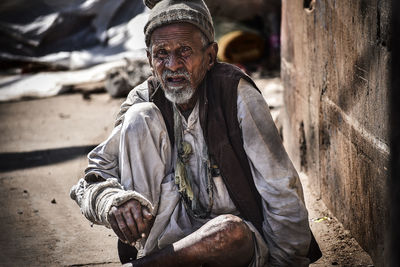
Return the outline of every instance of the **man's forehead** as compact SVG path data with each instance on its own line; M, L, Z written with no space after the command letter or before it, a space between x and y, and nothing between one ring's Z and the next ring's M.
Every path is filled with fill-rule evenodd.
M189 23L183 22L181 23L176 23L163 26L158 28L152 33L151 40L153 45L159 45L164 43L173 41L182 43L194 43L201 42L201 38L200 31L197 27Z

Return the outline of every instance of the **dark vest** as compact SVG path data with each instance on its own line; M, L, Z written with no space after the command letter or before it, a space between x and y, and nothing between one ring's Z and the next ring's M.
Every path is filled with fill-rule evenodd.
M246 154L243 147L243 142L237 116L237 89L239 81L242 78L252 84L255 90L259 91L252 80L238 68L232 65L224 63L216 63L213 68L209 71L202 83L198 88L200 122L207 145L210 156L217 164L230 196L243 218L249 221L263 234L262 227L263 218L261 198L255 186ZM153 90L160 87L158 80L150 78L148 83L149 89L150 101L154 102L161 112L165 121L171 142L174 141L173 115L172 104L166 99L162 90Z
M240 78L246 79L257 88L254 83L250 78L237 68L231 65L222 63L217 63L207 74L198 91L200 104L200 121L205 139L209 150L210 158L214 159L217 164L230 196L243 218L252 222L257 229L262 233L262 223L263 219L262 212L261 200L254 184L246 154L243 148L243 143L237 117L237 88ZM164 96L162 90L153 91L149 89L150 100L153 101L160 110L166 123L170 139L173 143L174 138L173 127L173 117L172 104ZM152 79L149 88L158 88L157 80Z

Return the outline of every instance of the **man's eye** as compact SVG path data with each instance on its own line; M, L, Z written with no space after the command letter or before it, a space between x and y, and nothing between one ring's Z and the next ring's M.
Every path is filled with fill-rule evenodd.
M166 58L168 55L167 51L164 49L160 49L162 50L158 50L156 53L156 57L161 58Z
M184 46L186 47L182 47L181 51L181 55L184 56L189 56L191 54L192 50L190 47Z

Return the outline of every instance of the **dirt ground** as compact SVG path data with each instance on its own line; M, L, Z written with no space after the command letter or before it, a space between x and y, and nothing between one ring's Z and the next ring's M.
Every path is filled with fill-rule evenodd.
M88 97L75 93L44 99L30 100L0 104L0 205L2 209L0 216L0 266L119 266L116 247L117 239L111 230L96 225L92 226L81 214L78 207L69 197L69 189L82 175L87 162L86 157L87 152L107 137L113 126L113 121L122 99L111 99L106 93L92 94ZM301 175L310 217L310 224L324 255L314 266L372 266L372 260L359 246L351 236L316 197L308 189L306 176Z

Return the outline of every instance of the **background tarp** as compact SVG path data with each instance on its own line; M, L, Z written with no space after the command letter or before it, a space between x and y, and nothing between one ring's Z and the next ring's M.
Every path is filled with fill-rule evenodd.
M130 32L127 28L129 21L137 15L143 13L146 8L141 0L72 0L68 1L52 0L15 0L0 2L0 57L4 60L34 60L38 58L44 61L58 60L67 56L66 52L86 50L91 51L96 47L94 52L101 54L103 48L105 55L115 54L119 51L136 48L137 43L127 47L121 35ZM63 65L67 67L82 67L81 64ZM65 54L56 56L60 52Z
M144 5L142 0L29 0L0 1L0 101L16 100L28 97L44 97L56 95L76 85L84 83L94 83L106 80L109 72L115 72L115 67L134 76L128 65L133 62L145 62L146 58L143 29L148 17L148 10ZM223 17L235 20L250 20L257 16L261 18L275 0L251 0L247 1L231 0L206 0L213 17ZM265 19L256 24L262 29L267 23ZM139 68L139 71L146 73L147 69ZM128 87L133 85L129 82ZM130 77L130 81L135 80Z
M137 60L142 61L146 59L143 29L148 17L146 8L141 0L75 0L69 1L47 0L19 0L0 3L0 69L2 73L0 77L0 101L17 100L23 98L55 96L74 85L104 81L108 72L117 67L125 67L127 62Z

